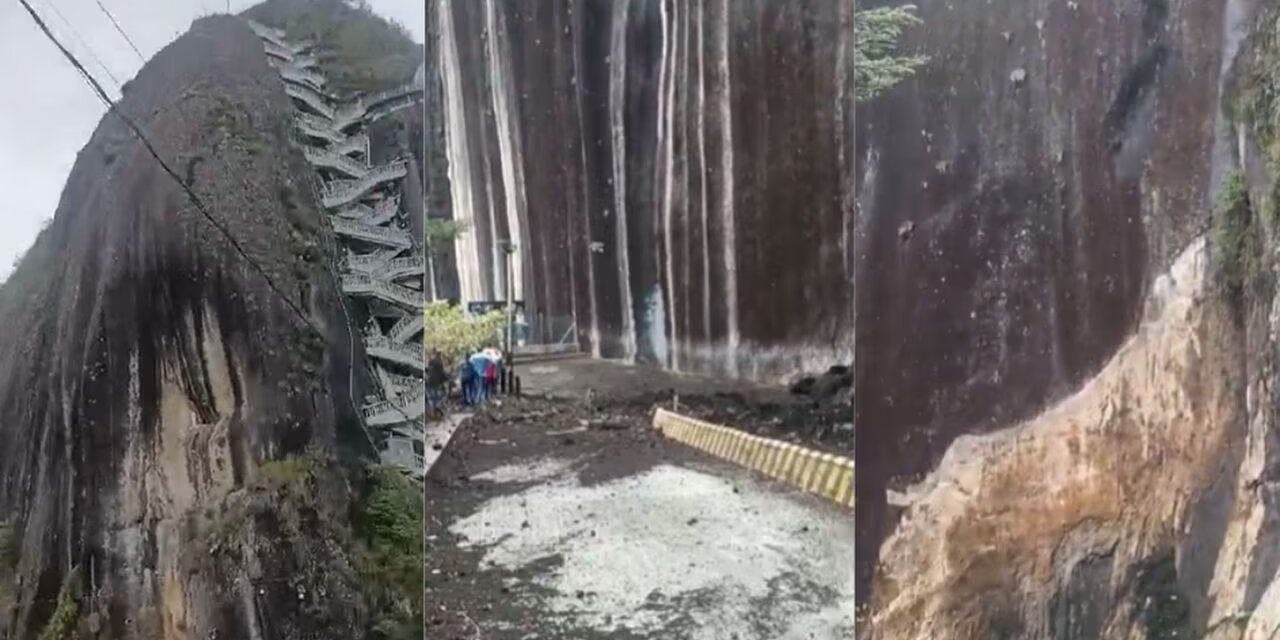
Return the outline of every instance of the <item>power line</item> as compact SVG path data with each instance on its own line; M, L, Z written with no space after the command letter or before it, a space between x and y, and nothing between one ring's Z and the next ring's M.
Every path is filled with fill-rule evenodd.
M100 0L95 0L96 4L107 17L121 36L122 36L134 51L142 63L145 64L146 59L132 40L126 33L116 19L104 5Z
M46 3L59 18L65 24L72 35L86 50L91 58L102 68L115 85L118 91L122 86L119 80L114 75L107 66L96 54L93 49L68 20L51 0L45 0Z
M306 316L298 306L277 286L263 267L253 260L229 231L211 215L195 192L165 163L137 125L121 112L102 87L67 48L57 39L46 24L26 0L18 0L31 16L41 30L90 84L98 96L133 132L151 155L168 175L183 189L199 212L223 235L232 246L264 279L270 288L307 326L320 335L324 335Z

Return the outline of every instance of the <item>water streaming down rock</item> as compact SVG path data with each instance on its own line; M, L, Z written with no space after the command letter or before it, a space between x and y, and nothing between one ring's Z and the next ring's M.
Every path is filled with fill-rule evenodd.
M1073 1L922 5L924 24L908 34L906 46L933 57L921 76L862 109L859 119L858 449L858 593L868 612L860 633L868 638L1266 638L1278 627L1275 478L1276 236L1274 113L1277 5L1244 1L1122 3ZM1243 218L1212 212L1221 194ZM1247 195L1223 185L1242 175Z
M458 276L435 283L444 297L466 300L504 300L508 281L498 248L508 239L518 246L512 289L525 302L534 340L556 340L555 320L574 318L582 347L598 356L654 362L666 367L770 380L852 359L852 89L843 78L849 67L852 5L845 2L759 2L642 0L523 2L434 0L429 7L429 41L440 61L433 90L444 120L434 135L448 156L427 171L448 178L447 205L427 214L466 221L470 228L449 254Z

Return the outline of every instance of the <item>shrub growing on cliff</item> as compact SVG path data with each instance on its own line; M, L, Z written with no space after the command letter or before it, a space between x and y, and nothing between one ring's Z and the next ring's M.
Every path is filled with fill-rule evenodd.
M6 571L14 569L17 565L19 558L19 543L15 529L12 525L4 524L0 524L0 576L4 575Z
M325 67L332 89L339 93L355 91L376 92L392 88L410 81L421 62L422 52L403 25L381 18L364 2L341 2L337 0L316 2L306 11L289 17L283 25L289 36L296 39L311 38L322 44L329 54Z
M478 316L469 315L460 307L441 302L434 302L427 305L425 313L424 332L424 340L427 350L438 349L447 363L456 362L466 355L480 349L497 344L506 323L503 311L497 310Z
M466 231L467 227L464 221L452 220L432 219L428 218L424 222L424 251L427 261L428 300L436 300L435 281L435 257Z
M1229 293L1238 295L1261 283L1262 278L1261 251L1259 233L1250 204L1247 189L1242 176L1239 172L1234 172L1225 180L1213 214L1213 251L1216 273Z
M38 640L69 640L74 637L79 620L80 608L77 596L80 585L80 578L78 569L74 569L67 577L60 590L56 607L52 616L39 635Z
M896 54L897 46L904 29L922 23L915 14L916 8L913 4L897 7L883 7L859 12L854 15L854 82L855 98L859 103L871 100L914 74L929 59L924 56L905 56Z
M260 486L277 493L296 498L303 498L311 492L310 484L321 463L312 455L289 457L282 459L263 462L260 467Z
M396 468L376 467L366 474L358 513L354 523L359 546L356 555L356 569L371 596L375 620L374 637L383 640L417 640L423 637L421 594L423 573L422 536L423 495L421 487L408 480Z

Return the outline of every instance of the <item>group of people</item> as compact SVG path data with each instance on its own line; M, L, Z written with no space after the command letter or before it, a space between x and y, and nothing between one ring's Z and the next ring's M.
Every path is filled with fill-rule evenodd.
M486 348L463 358L456 366L456 379L460 392L460 402L466 406L477 406L483 404L496 393L503 371L504 358L502 352L494 348ZM433 408L441 408L449 395L455 379L451 377L445 367L441 353L437 350L432 350L428 357L426 372L426 384L428 405Z

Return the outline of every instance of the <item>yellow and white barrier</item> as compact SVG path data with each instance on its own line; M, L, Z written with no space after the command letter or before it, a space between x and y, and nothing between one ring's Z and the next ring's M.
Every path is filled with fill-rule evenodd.
M722 459L753 469L790 485L821 496L847 507L854 506L854 460L841 456L815 451L793 444L753 435L742 431L692 418L658 408L653 419L653 424L664 436L696 448Z

